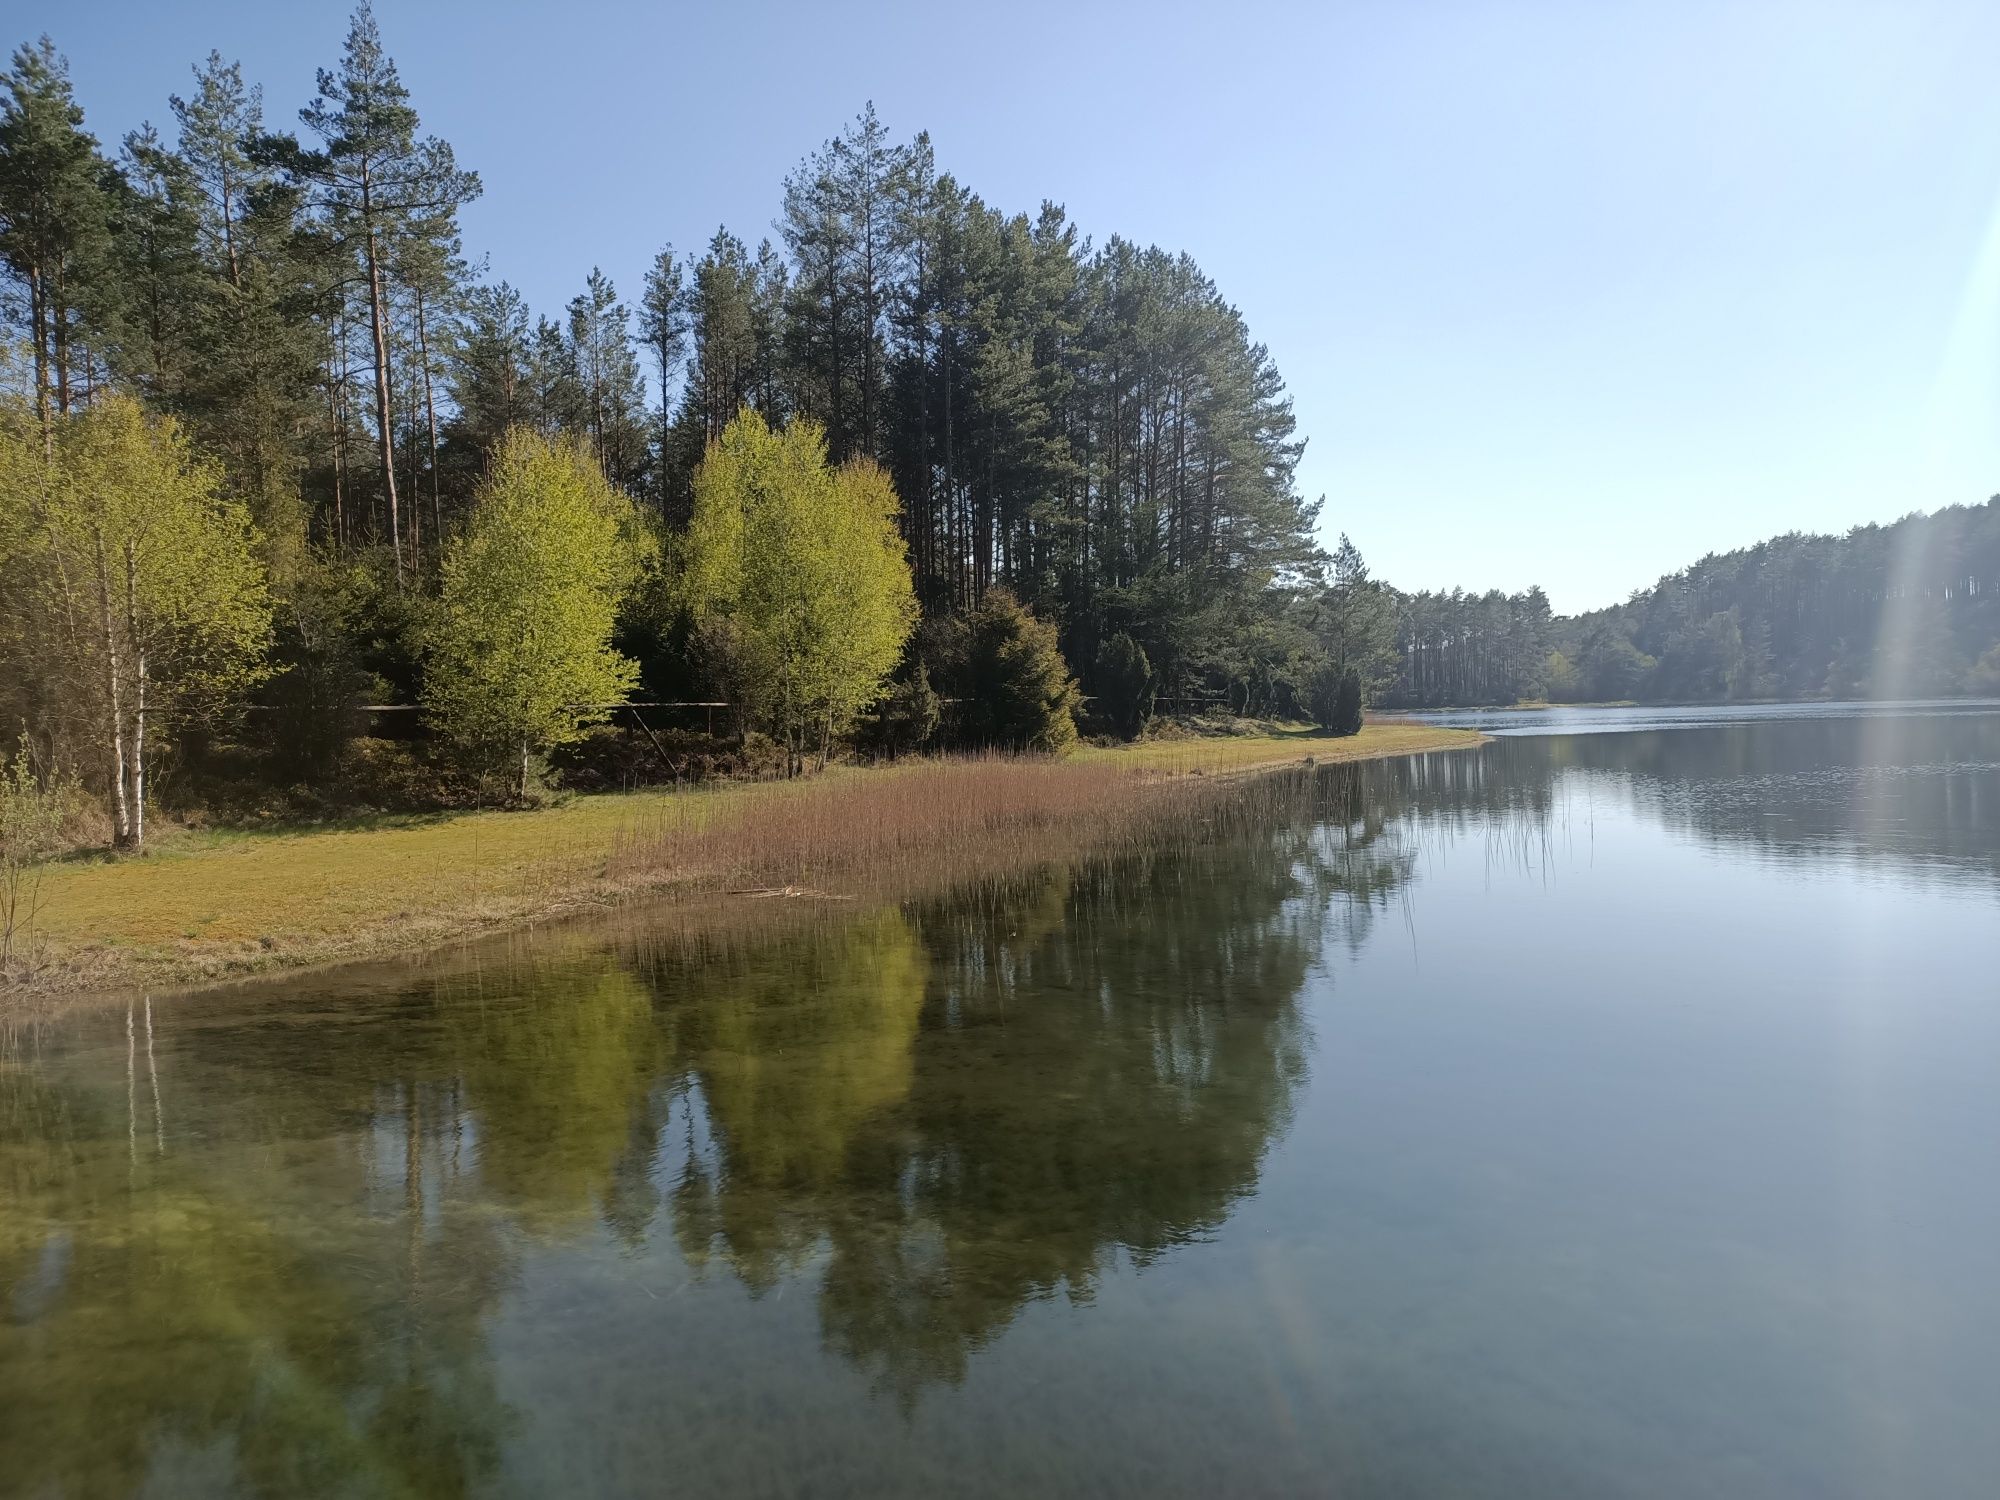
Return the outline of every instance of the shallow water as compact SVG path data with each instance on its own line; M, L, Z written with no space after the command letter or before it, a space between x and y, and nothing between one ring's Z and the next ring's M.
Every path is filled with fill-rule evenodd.
M1990 1496L2000 1473L2000 714L1839 715L1501 740L1476 752L1322 771L1271 784L1194 841L901 907L787 922L763 939L691 947L642 913L429 962L75 1012L0 1041L0 1493L31 1495L1044 1494Z

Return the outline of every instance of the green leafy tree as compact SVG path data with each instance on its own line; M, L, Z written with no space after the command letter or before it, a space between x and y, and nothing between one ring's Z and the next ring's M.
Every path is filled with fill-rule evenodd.
M868 459L829 468L822 428L804 418L774 432L757 412L745 408L712 445L695 476L692 518L683 543L682 601L722 662L737 698L787 746L795 772L808 746L816 746L823 765L833 741L879 696L916 622L916 603L897 519L900 506L886 474Z
M159 736L228 705L269 674L263 658L270 634L271 608L256 533L245 506L222 495L218 469L195 456L171 418L151 419L129 398L111 397L55 426L52 453L39 469L17 428L0 436L0 447L13 446L0 465L25 512L22 601L40 625L28 641L59 690L44 706L49 719L67 721L101 766L118 845L135 849L144 843L148 762Z
M607 482L595 461L573 440L552 441L518 428L502 441L467 526L446 551L436 617L429 633L424 693L425 710L447 737L479 760L512 765L516 797L527 799L537 755L578 739L589 725L602 722L638 681L639 667L610 646L619 605L638 579L649 553L646 535L630 502Z
M1560 648L1549 652L1545 669L1546 693L1551 702L1573 701L1579 693L1581 680L1576 666Z
M1138 738L1152 714L1154 702L1152 669L1143 648L1128 634L1120 632L1103 643L1098 652L1095 672L1099 701L1122 736L1128 739Z
M1596 629L1584 644L1578 669L1582 690L1589 698L1601 702L1616 702L1633 698L1656 666L1654 658L1640 651L1625 633L1609 625Z

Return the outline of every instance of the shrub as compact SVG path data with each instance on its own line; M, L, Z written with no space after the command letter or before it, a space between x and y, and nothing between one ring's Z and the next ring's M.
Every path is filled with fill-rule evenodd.
M368 732L371 718L364 705L390 697L390 683L368 668L363 656L367 623L378 592L368 570L326 568L308 570L278 603L273 655L277 671L264 690L267 732L263 747L274 770L287 779L322 783L336 775L353 742Z
M1337 713L1341 670L1330 661L1322 660L1309 671L1305 683L1305 707L1314 724L1323 729L1331 729Z
M995 586L968 615L949 622L935 639L949 695L959 700L953 718L956 740L971 747L1062 752L1075 742L1077 733L1074 716L1081 698L1060 651L1054 626L1038 619L1006 589Z
M1352 667L1342 668L1329 661L1317 666L1308 679L1308 708L1316 725L1336 736L1347 736L1360 732L1363 720L1362 690L1359 672Z
M0 975L12 967L18 951L31 936L40 905L42 872L46 862L61 850L68 804L82 793L80 787L54 776L39 778L33 769L29 738L24 731L12 761L0 761Z
M942 705L931 684L927 666L920 660L906 677L895 684L864 721L861 736L863 749L890 759L923 748L936 734L942 714Z
M1363 708L1361 679L1358 670L1349 666L1341 675L1336 696L1334 718L1330 728L1335 736L1350 736L1358 733L1363 726Z
M1120 734L1128 740L1137 738L1152 715L1154 704L1154 684L1151 666L1142 647L1128 633L1120 632L1104 641L1097 654L1095 673L1099 705Z

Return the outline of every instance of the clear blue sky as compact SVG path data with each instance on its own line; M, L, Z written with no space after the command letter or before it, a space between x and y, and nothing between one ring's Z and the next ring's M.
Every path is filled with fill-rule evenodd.
M899 135L929 129L943 165L999 206L1028 209L1052 197L1097 239L1113 232L1193 253L1273 350L1311 440L1300 486L1327 497L1327 538L1348 529L1380 574L1403 586L1546 587L1562 611L1602 605L1699 556L1792 528L1834 530L2000 491L2000 4L1975 0L1496 3L909 5L436 4L378 0L379 23L426 122L484 177L486 196L465 215L467 248L553 313L600 263L630 299L658 246L696 247L722 222L753 242L770 229L783 173L869 99ZM109 143L145 118L170 124L165 100L212 45L265 85L268 118L288 124L342 43L342 7L155 1L8 7L12 33L49 30L68 57L94 130Z

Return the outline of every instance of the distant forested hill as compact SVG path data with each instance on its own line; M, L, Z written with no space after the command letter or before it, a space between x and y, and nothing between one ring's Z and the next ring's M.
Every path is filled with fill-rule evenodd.
M1542 592L1398 595L1396 673L1378 697L1392 707L1515 701L1519 699L1696 701L1833 696L1916 697L2000 693L2000 498L1975 507L1958 506L1836 536L1788 534L1739 551L1711 555L1613 607L1574 617L1552 618Z

